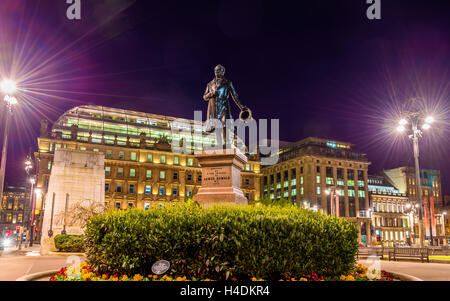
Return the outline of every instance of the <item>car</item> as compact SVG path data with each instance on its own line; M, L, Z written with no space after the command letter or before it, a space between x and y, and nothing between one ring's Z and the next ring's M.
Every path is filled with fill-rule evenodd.
M6 237L0 240L0 250L3 250L8 247L13 245L13 241L10 238Z

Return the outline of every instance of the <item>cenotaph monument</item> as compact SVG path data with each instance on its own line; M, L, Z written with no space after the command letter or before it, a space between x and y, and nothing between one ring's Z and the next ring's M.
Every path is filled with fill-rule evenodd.
M209 206L219 204L249 204L240 187L241 183L241 172L248 161L246 156L232 143L227 143L227 141L234 141L234 126L232 122L232 118L229 101L228 99L230 95L235 103L239 108L241 112L239 116L241 120L246 121L252 118L250 110L241 103L232 82L225 78L225 69L222 65L215 66L215 78L207 84L206 90L203 97L205 101L208 101L208 108L206 124L207 131L211 132L215 130L221 131L223 144L218 148L196 151L195 155L202 168L202 185L198 192L194 197L194 201L198 202L204 206ZM229 133L233 133L231 138Z
M54 244L54 237L58 234L83 234L82 226L74 225L66 225L64 219L59 217L67 213L69 207L81 202L99 202L99 204L104 205L105 195L104 153L65 149L59 149L55 151L48 188L48 192L45 199L44 215L42 224L41 253L43 255L47 254L51 251L56 251Z

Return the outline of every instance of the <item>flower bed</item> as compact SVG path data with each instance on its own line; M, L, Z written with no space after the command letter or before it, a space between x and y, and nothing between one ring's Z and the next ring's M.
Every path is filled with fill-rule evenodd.
M93 269L86 263L83 263L79 266L72 266L68 268L63 268L50 278L50 281L214 281L216 280L206 278L204 279L200 279L192 278L188 280L186 276L162 275L164 276L153 275L143 276L139 274L136 274L132 276L113 274L101 274L97 271ZM293 278L288 275L284 275L279 281L394 281L394 277L385 271L381 271L381 277L377 278L370 275L375 275L375 271L369 271L367 267L358 264L349 274L332 277L324 277L313 273L297 279ZM250 277L251 281L266 281L266 280L254 277ZM239 280L232 276L231 280L235 281Z

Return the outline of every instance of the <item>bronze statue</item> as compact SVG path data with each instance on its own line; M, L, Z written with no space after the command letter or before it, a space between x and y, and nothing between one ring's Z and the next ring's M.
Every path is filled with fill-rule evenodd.
M209 131L214 131L214 126L211 121L215 119L219 120L222 124L222 128L225 128L225 123L227 119L232 119L229 101L228 100L229 94L241 111L239 118L244 121L251 119L251 111L246 106L242 105L237 94L232 82L224 77L225 72L225 68L219 64L214 68L215 78L207 84L206 90L203 97L205 101L209 101L207 115L207 127Z

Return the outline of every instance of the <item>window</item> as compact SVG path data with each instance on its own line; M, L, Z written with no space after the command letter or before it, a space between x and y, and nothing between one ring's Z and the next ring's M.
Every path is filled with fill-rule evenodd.
M19 213L18 216L18 221L19 223L23 222L23 214Z
M319 173L320 173L320 166L316 166L316 172Z
M146 186L145 184L145 194L151 194L151 185L147 184Z
M302 175L300 178L300 184L303 184L304 183L303 179L304 179Z
M148 210L150 206L150 203L145 203L144 208L144 210Z
M191 188L187 188L187 197L191 197L192 195L192 189Z
M123 175L123 168L118 168L117 173L120 177L121 176Z
M129 202L128 204L128 208L131 208L129 209L133 208L134 204L133 202Z
M135 177L136 173L135 175L135 169L130 169L130 177Z
M245 166L245 171L249 171L250 170L250 166L251 165L247 164Z
M187 174L187 181L192 181L192 174Z
M119 153L119 159L124 159L124 153L125 152L121 151Z
M131 159L132 161L136 161L136 152L132 152L131 155Z
M178 180L178 172L174 172L173 174L173 178L174 180Z
M250 181L247 177L245 180L245 185L250 185Z
M160 163L166 163L166 156L165 155L161 155L160 158Z
M294 197L296 196L296 188L292 188L294 189L291 189L291 196Z
M316 176L316 183L319 184L320 184L320 176Z
M359 190L358 193L358 197L365 197L365 191L363 190Z
M199 182L203 181L202 180L202 176L203 175L199 174L197 180Z
M94 147L93 152L99 152L99 149L95 148Z
M109 192L109 188L110 184L109 183L105 183L105 192Z
M172 190L172 195L174 196L178 196L178 187L173 187Z
M152 174L152 171L150 170L146 170L146 176L147 178L151 178Z
M61 148L61 144L55 144L55 150L57 150ZM81 148L80 147L80 149L81 149ZM84 149L85 151L85 148Z
M348 186L354 187L355 186L354 183L355 185L354 180L348 180Z
M351 189L349 189L348 192L348 196L350 197L354 197L355 195L355 190Z
M333 178L331 177L326 177L326 184L329 185L333 185L334 183Z
M121 203L120 202L116 202L115 204L115 208L117 209L121 209Z
M164 195L165 193L165 187L164 186L160 186L159 189L159 195Z
M48 170L51 170L51 167L52 163L53 162L49 161L47 166Z
M160 179L165 179L165 171L160 171Z
M316 192L319 196L321 194L321 190L320 186L317 186L316 191Z
M147 154L147 162L152 162L152 154Z
M301 187L300 190L300 194L303 195L304 195L304 187Z
M106 153L106 158L112 158L112 151L111 150L107 150Z
M363 188L364 186L364 181L362 180L358 180L358 187Z
M194 159L190 158L188 160L188 166L192 166L193 164L193 160Z
M133 184L129 184L129 193L133 194L135 191L135 185Z
M116 192L117 192L121 193L122 191L122 183L117 183L116 186Z
M174 164L177 165L179 164L179 158L180 157L176 156L174 158Z
M110 175L111 173L111 167L107 166L105 168L105 175Z

